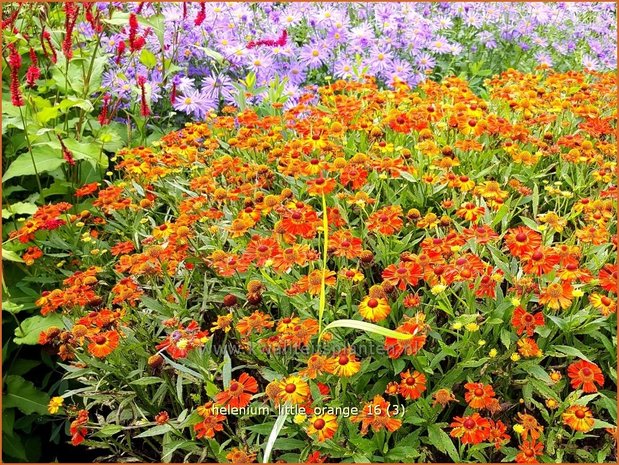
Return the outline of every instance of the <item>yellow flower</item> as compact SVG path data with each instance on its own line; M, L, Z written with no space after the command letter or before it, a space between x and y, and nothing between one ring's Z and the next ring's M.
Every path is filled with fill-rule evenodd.
M524 427L520 424L519 423L513 426L514 431L518 434L522 434L524 430Z
M520 356L519 354L515 353L513 353L510 358L511 358L511 360L515 362L519 361L521 357Z
M476 323L473 322L465 324L465 328L466 330L471 332L475 332L479 330L479 325Z
M572 294L575 297L582 297L584 294L583 290L577 289L573 291Z
M306 421L307 417L307 415L303 414L296 414L293 419L294 423L299 425L304 423Z
M434 295L438 295L438 294L443 292L447 287L445 285L439 284L434 286L431 289L431 293Z
M480 346L484 346L486 344L486 340L482 340L484 339L480 340L479 339L478 344Z
M497 349L494 348L490 350L488 355L489 355L490 358L494 358L496 357L498 353Z
M511 304L516 307L521 305L521 300L519 298L515 297L511 299Z
M457 322L453 324L452 325L452 329L456 330L460 330L462 328L462 324L463 323Z
M56 414L62 406L65 400L61 397L57 396L56 397L52 397L48 405L48 412L51 414Z

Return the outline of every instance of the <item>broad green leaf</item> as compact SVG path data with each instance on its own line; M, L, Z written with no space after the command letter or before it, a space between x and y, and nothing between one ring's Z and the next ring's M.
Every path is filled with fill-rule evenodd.
M150 69L154 68L157 64L157 59L155 55L150 51L147 49L143 49L140 55L140 62L149 69Z
M6 219L12 216L17 214L22 215L32 215L37 211L38 207L34 203L30 202L18 202L8 205L8 208L2 208L2 218Z
M448 454L451 459L455 462L460 462L460 458L451 438L440 427L434 424L428 426L428 437L431 444L435 446L442 452Z
M49 395L36 389L33 383L24 379L20 376L12 375L6 376L6 393L3 399L3 409L15 407L23 413L27 415L34 413L41 415L47 415L47 406L50 399Z
M8 250L2 248L2 259L4 260L16 262L21 263L25 262L24 261L16 252Z
M581 351L573 347L561 345L556 345L551 348L563 354L570 356L577 357L586 361L592 362L591 361L591 360L586 357Z
M378 334L383 336L401 340L406 340L411 339L415 335L395 331L373 324L358 320L342 319L333 322L326 326L321 333L321 337L327 331L334 328L347 328L361 330L370 333Z
M47 316L36 315L28 318L21 322L20 326L16 328L14 342L18 344L34 345L38 343L38 339L41 332L53 326L62 327L63 323L60 314L52 313Z
M36 171L30 153L26 152L18 156L9 166L2 178L3 183L12 178L18 176L33 175L37 172L40 174L46 172L55 170L65 163L60 151L52 149L48 146L36 146L32 148L32 153L36 167Z

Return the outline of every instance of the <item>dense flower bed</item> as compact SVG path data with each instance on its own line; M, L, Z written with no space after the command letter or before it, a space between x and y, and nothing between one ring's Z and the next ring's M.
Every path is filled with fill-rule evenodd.
M552 66L561 70L576 69L607 70L616 68L616 24L615 5L611 3L365 3L264 3L249 5L238 3L176 3L167 4L130 3L126 4L101 4L104 17L111 16L111 23L124 27L120 32L106 35L102 47L110 56L110 67L102 80L113 98L129 104L139 76L145 76L152 90L152 103L172 101L173 108L180 112L200 119L221 102L234 105L245 100L244 94L250 90L252 103L288 98L286 105L293 106L304 91L303 86L327 83L327 77L348 79L368 74L390 86L395 78L414 86L433 74L442 77L454 72L470 74L476 86L488 75L504 70L506 66L532 68L538 65ZM247 73L254 73L255 81L245 81ZM86 36L92 29L86 22L83 26Z
M118 180L84 185L75 191L75 202L44 205L13 232L5 248L19 254L46 289L36 302L43 315L30 318L21 329L59 357L65 374L48 411L68 420L72 444L108 449L112 460L243 462L268 459L294 462L351 459L355 461L603 461L614 459L616 426L616 138L616 82L613 73L540 71L530 75L512 70L487 80L488 99L477 97L464 80L424 81L415 90L398 83L393 90L379 90L373 81L362 83L340 81L318 88L319 103L305 104L314 96L303 97L289 111L276 104L257 111L231 108L168 134L152 146L122 149L115 157Z

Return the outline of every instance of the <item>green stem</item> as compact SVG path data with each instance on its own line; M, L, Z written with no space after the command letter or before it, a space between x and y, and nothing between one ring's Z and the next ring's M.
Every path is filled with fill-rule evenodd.
M24 127L24 133L28 148L28 149L33 165L37 182L39 193L42 194L42 187L39 174L37 168L34 156L33 154L31 142L28 133L28 129L22 110L21 105L19 109L21 120Z

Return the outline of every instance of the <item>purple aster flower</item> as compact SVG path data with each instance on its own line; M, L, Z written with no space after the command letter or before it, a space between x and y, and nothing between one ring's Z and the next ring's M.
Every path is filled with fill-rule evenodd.
M422 53L417 56L415 64L417 68L421 71L426 71L434 68L436 61L432 56L427 53Z
M440 53L450 53L451 49L449 41L445 38L441 36L437 36L429 43L429 49L435 52Z
M323 42L319 43L309 44L301 48L299 56L300 62L312 69L322 66L329 56L329 53L325 46L326 44Z

